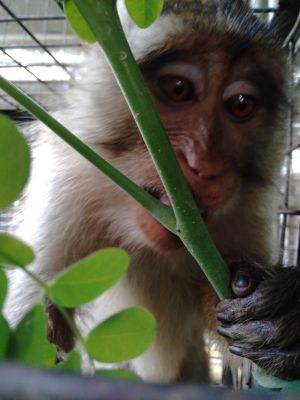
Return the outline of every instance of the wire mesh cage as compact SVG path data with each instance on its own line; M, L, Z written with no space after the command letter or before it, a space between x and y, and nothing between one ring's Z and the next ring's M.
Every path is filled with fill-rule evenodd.
M85 52L83 47L68 25L61 9L53 0L0 0L0 74L12 81L26 93L47 109L52 108L55 102L59 100L61 91L66 90L76 82L76 67L83 62ZM286 161L283 169L282 200L280 210L278 210L278 236L281 249L281 261L286 265L300 265L300 146L300 95L299 91L300 83L300 23L299 19L286 41L291 67L290 81L291 87L291 92L289 101L288 122L286 129L288 144L286 151ZM16 120L23 120L30 117L20 109L16 103L3 92L0 92L0 111L7 113ZM257 15L264 20L270 20L276 11L277 1L267 0L249 1ZM6 230L10 218L9 213L1 213L0 218L0 230ZM220 359L216 356L211 358L215 364L215 369L221 370Z
M73 67L82 61L83 53L79 42L66 21L61 10L53 0L27 0L19 1L2 0L0 4L0 70L2 75L13 82L17 82L19 87L45 107L56 101L54 96L59 96L58 89L63 90L62 85L71 85L74 78ZM16 104L5 95L1 94L0 109L13 110L17 108Z

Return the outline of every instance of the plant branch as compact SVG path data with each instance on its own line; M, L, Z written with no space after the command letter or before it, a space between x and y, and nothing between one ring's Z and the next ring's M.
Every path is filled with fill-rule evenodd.
M43 297L47 296L50 301L58 310L63 317L73 333L76 338L86 353L88 361L93 371L94 371L94 363L87 352L85 340L81 334L77 326L73 320L64 308L52 298L48 284L43 281L35 274L28 269L20 266L16 265L17 267L21 269L33 280L42 288L44 293ZM11 261L15 261L11 259Z
M220 298L230 297L230 281L228 269L208 234L206 227L201 217L197 206L177 161L176 156L146 87L141 73L135 61L124 34L118 15L115 0L73 0L93 32L104 52L127 101L137 125L138 126L173 206L177 225L177 234L190 252L198 262Z
M13 98L29 112L42 122L79 153L130 195L145 208L163 225L168 229L175 233L175 220L173 210L160 202L137 185L109 163L91 148L84 143L60 123L56 119L51 116L40 106L14 85L0 76L0 88Z

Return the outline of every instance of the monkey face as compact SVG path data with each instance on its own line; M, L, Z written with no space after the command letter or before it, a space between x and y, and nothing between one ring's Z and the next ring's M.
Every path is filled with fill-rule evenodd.
M272 130L274 116L279 108L273 103L278 101L278 93L275 82L270 75L266 76L264 69L265 57L258 46L242 51L238 55L237 48L229 53L227 41L220 37L210 38L210 42L214 43L213 49L208 49L202 34L202 39L195 42L191 49L170 51L149 62L142 63L142 68L146 81L159 112L182 169L205 221L211 230L219 228L214 226L215 215L230 215L237 210L245 196L243 193L249 184L267 184L264 160L272 150L275 136ZM180 246L180 241L156 222L148 213L137 206L136 219L140 228L155 246L165 249L170 249ZM166 205L171 204L149 158L146 153L142 156L143 162L138 170L143 169L144 179L136 178L144 188ZM273 98L268 96L271 87Z
M241 218L248 219L244 210L257 203L257 193L269 192L276 180L281 161L278 151L282 144L280 134L281 129L280 114L285 76L284 58L280 47L255 36L259 26L248 31L241 31L240 25L204 24L196 18L187 26L184 16L165 14L148 30L136 32L136 26L127 32L132 49L139 63L151 95L157 108L181 167L209 230L216 242L224 243L234 223L236 235L241 237ZM97 113L101 113L101 133L98 126L93 127L98 136L92 139L99 147L99 152L139 185L167 206L170 202L122 96L111 75L111 81L98 80L102 86L93 85L93 109L98 104ZM118 244L127 246L129 242L149 245L162 250L171 250L181 246L180 240L164 228L144 209L120 191L120 195L111 196L102 202L112 217L111 230L114 236L117 231L122 239ZM259 219L259 207L253 207L255 218ZM275 59L270 70L269 59Z

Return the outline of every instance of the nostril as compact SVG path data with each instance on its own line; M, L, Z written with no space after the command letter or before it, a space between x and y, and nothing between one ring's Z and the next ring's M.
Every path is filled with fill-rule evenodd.
M189 170L199 178L204 180L211 181L215 180L221 177L224 173L224 168L219 167L215 164L212 162L202 160L198 160L197 165L189 165L188 163Z
M185 153L181 151L177 155L177 156L183 169L184 170L196 176L201 179L209 181L215 180L221 177L225 173L226 169L223 165L215 160L213 160L208 157L207 158L201 157L197 153L193 152L189 152Z

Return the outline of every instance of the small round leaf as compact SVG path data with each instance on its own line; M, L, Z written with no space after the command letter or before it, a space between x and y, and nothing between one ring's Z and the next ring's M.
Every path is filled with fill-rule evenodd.
M80 373L81 371L81 357L80 353L76 351L73 351L67 355L66 359L56 364L54 368L57 370L64 371L70 371Z
M120 280L129 265L129 256L124 250L116 248L102 249L75 263L60 274L55 279L49 286L49 293L53 301L58 303L64 307L70 308L79 306L93 300Z
M24 267L31 263L35 257L33 250L27 245L21 241L14 237L4 233L0 233L0 264L13 265Z
M7 117L0 115L0 132L1 130L0 139L0 210L3 210L9 207L20 195L26 183L29 176L30 166L30 154L28 145L23 135L19 132L15 126Z
M154 22L159 16L162 10L163 5L164 1L162 0L125 0L126 7L130 16L137 26L141 28L146 28L153 24Z
M47 319L46 314L41 304L37 304L22 318L12 335L8 348L8 358L16 361L39 366L50 367L54 365L56 358L56 347L48 341L47 332Z
M86 42L91 44L96 42L96 39L92 31L85 20L82 16L76 5L73 0L65 0L64 5L64 11L67 19L70 25L74 31L82 41Z
M95 328L89 335L86 341L86 347L91 357L96 360L107 363L113 363L128 360L136 357L145 351L153 343L155 336L155 329L156 325L154 317L150 312L143 308L135 307L123 310L107 319Z

